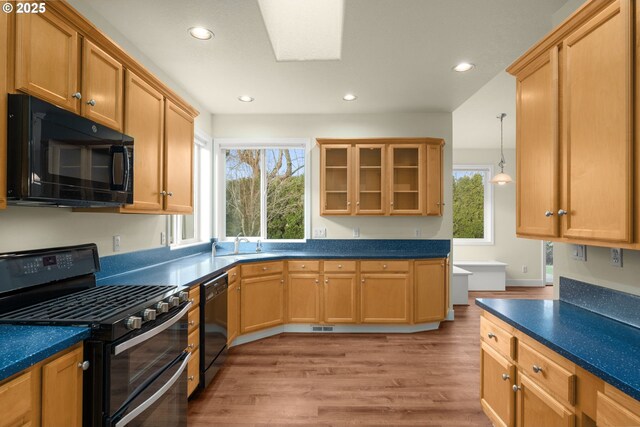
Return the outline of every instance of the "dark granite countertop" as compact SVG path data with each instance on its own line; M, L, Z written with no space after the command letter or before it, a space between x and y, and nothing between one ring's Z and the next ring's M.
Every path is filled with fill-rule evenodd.
M555 300L482 299L476 299L477 305L543 344L574 363L635 398L640 400L640 329L631 326L563 301Z
M227 253L218 253L215 258L209 253L200 253L159 264L103 278L98 280L98 285L175 285L183 287L190 286L222 272L236 265L249 262L294 259L425 259L442 257L442 253L423 251L384 251L352 251L344 252L312 251L274 251L255 253L241 253L236 255Z
M0 381L13 375L89 337L91 330L87 327L73 327L10 325L0 325Z

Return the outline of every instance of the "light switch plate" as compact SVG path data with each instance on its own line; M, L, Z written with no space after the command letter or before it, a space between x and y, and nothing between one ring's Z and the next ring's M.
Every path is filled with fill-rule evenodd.
M623 253L621 248L611 248L610 251L610 262L611 266L615 267L622 268L623 264Z
M326 238L326 228L314 228L313 231L313 238Z
M572 258L573 260L586 262L587 258L586 257L586 245L578 245L574 244L571 248L572 252Z
M360 236L360 231L359 227L354 227L353 230L353 238L359 238Z
M113 250L114 252L118 252L120 251L121 243L121 236L119 235L114 235L113 238Z

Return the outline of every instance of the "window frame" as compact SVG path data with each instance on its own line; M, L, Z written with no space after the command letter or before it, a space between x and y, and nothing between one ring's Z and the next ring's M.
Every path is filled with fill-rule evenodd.
M490 182L494 174L494 169L492 164L454 164L452 168L452 180L453 174L457 171L480 171L485 172L484 187L484 238L452 238L454 246L487 246L494 245L494 195L493 186Z
M211 204L212 182L211 170L212 162L212 138L198 129L194 129L193 167L193 205L194 227L194 237L189 239L182 239L181 235L183 215L179 214L170 216L167 222L167 226L168 246L172 249L181 248L210 242L211 228L212 202ZM200 166L204 161L204 165Z
M265 179L261 179L261 201L260 236L247 237L248 241L255 242L259 241L270 243L303 242L310 238L311 222L311 153L312 146L310 138L214 138L214 163L215 167L214 190L215 205L219 207L215 212L214 218L215 226L215 234L220 241L232 241L237 236L226 236L226 178L226 164L224 151L231 149L274 149L291 148L304 149L305 168L304 177L304 237L300 239L267 239L266 206L266 189L267 183ZM261 170L264 174L266 160L264 154L261 158Z

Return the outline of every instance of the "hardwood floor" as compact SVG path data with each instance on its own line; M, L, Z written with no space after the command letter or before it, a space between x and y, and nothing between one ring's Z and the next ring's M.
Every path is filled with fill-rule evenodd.
M455 322L444 322L438 331L410 334L284 334L233 348L224 367L207 390L194 397L189 404L188 427L221 426L227 425L240 426L314 425L320 426L357 425L388 426L492 426L479 405L479 308L472 303L475 297L502 298L553 298L552 287L539 288L508 288L506 292L470 292L470 306L455 306Z

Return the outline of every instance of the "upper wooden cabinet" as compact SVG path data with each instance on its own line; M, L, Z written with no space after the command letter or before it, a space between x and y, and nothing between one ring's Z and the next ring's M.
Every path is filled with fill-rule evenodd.
M166 211L185 214L193 213L193 156L194 134L194 119L190 114L168 100L165 104L165 133L164 156L164 180L165 188L162 194L166 197L164 207Z
M109 55L85 38L83 42L82 69L82 113L85 117L117 130L122 130L123 107L123 66Z
M640 241L637 223L634 237L634 188L639 183L634 168L634 155L638 155L634 137L634 61L632 4L630 0L590 1L521 58L507 70L517 78L517 232L519 236L607 246L635 247ZM640 210L636 209L635 218L639 217Z
M382 138L380 139L319 139L321 176L320 181L321 215L442 215L442 154L443 140L431 138Z
M16 14L15 51L15 88L30 94L76 113L80 113L79 59L79 47L80 41L77 30L64 20L52 12L38 14Z

